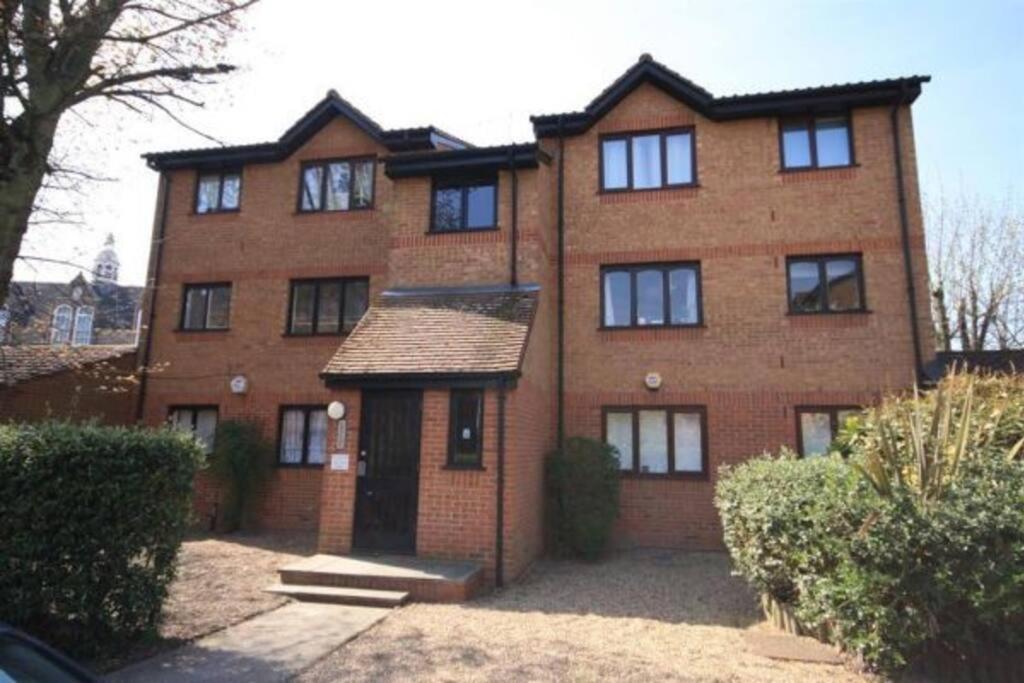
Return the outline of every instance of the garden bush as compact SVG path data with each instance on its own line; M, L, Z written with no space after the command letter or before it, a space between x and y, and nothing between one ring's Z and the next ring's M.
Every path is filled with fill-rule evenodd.
M946 379L935 392L891 399L851 421L837 438L836 453L823 458L799 460L791 455L758 458L722 473L716 496L726 541L737 568L756 589L792 606L800 623L811 632L861 656L870 666L892 672L932 649L968 655L980 646L1010 649L1024 645L1024 465L1019 458L1024 447L1024 380L956 375Z
M119 644L156 628L189 518L193 478L203 458L200 446L189 436L169 431L50 422L41 424L0 426L0 621L11 623L79 657L116 650Z
M250 524L257 492L269 475L274 455L274 447L264 438L260 424L243 420L224 420L218 425L209 464L209 473L224 486L224 496L222 516L222 525L225 531L232 531Z
M546 477L549 545L556 554L579 556L591 560L597 559L607 546L614 521L618 513L619 493L619 479L618 460L612 447L598 441L576 437L566 440L564 448L550 453L546 461Z

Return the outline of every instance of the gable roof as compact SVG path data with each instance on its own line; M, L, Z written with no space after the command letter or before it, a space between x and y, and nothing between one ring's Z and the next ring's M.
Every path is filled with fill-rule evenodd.
M537 303L537 287L466 287L385 291L369 309L355 329L342 344L320 375L330 383L361 380L512 377L519 374Z
M111 361L136 351L135 346L96 346L5 345L0 347L0 387L13 385L25 381L72 370L78 370L97 363Z
M802 89L718 97L655 60L645 52L637 62L592 100L582 111L531 116L537 138L558 134L560 121L564 135L582 134L641 84L648 83L657 87L711 120L722 120L812 112L829 112L853 107L913 102L921 91L921 84L931 81L929 76L913 76L902 78L823 86Z
M386 130L332 89L276 141L243 145L149 153L142 156L151 168L159 170L189 168L225 168L250 163L272 163L288 157L337 116L345 118L376 142L393 152L450 148L459 149L473 146L469 143L433 126Z

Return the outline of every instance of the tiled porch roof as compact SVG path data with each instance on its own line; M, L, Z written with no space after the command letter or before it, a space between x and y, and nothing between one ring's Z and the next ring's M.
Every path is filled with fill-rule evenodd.
M514 375L519 372L537 304L538 287L482 287L478 288L448 288L386 291L369 309L357 327L342 344L321 374L325 379L384 378L409 378L439 376L489 376Z

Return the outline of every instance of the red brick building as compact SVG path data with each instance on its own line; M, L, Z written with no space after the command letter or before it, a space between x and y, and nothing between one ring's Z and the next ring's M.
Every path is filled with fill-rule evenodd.
M846 412L913 383L932 353L924 245L910 109L926 76L733 97L716 97L645 55L580 112L533 117L536 143L478 148L435 128L385 130L332 91L274 143L151 154L147 162L161 173L143 354L163 370L145 380L140 414L152 425L169 419L208 436L219 418L258 419L278 446L279 465L262 501L262 523L271 528L318 529L321 551L384 550L481 561L495 581L517 577L541 551L543 456L564 435L604 438L619 449L623 481L619 543L698 548L721 546L712 497L718 467L785 444L811 455L823 449Z

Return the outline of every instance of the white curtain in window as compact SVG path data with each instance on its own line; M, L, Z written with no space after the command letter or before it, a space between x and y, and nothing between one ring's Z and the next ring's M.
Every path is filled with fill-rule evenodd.
M61 304L54 309L51 332L51 344L67 344L70 340L72 321L72 307L66 304Z
M282 429L280 459L282 463L294 464L301 463L302 459L303 440L305 423L305 413L301 410L287 410L284 414Z
M349 162L330 163L328 170L327 210L349 210L351 169Z
M205 452L210 453L213 448L215 431L217 424L217 409L201 409L196 411L195 435L203 446Z
M626 140L605 140L602 146L603 168L603 189L625 189L628 185L628 177L627 156L628 152Z
M607 443L617 449L621 470L631 470L633 465L633 417L631 413L608 413L606 429L607 435Z
M94 314L92 307L81 307L76 310L73 338L73 345L88 345L92 343L93 323Z
M699 414L693 413L674 413L674 422L675 470L679 472L700 472L702 468L703 456L701 420Z
M327 439L328 423L326 410L314 410L309 413L309 439L308 462L312 464L321 464L325 461Z
M668 442L667 415L665 411L657 411L645 410L639 412L640 444L640 473L666 473L668 469Z
M197 213L205 213L218 210L220 199L220 189L221 179L219 175L214 174L201 177L199 181L196 210Z
M193 411L186 409L177 409L172 412L169 421L172 428L178 431L191 432L193 428L192 419Z
M661 158L660 135L646 135L632 137L633 183L633 189L655 188L662 186L661 167Z
M826 453L833 438L830 414L825 412L817 413L804 412L800 415L803 452L804 457L818 456Z
M353 198L352 203L354 207L361 208L369 206L372 202L374 163L369 161L355 164L354 169L353 186L352 190Z

